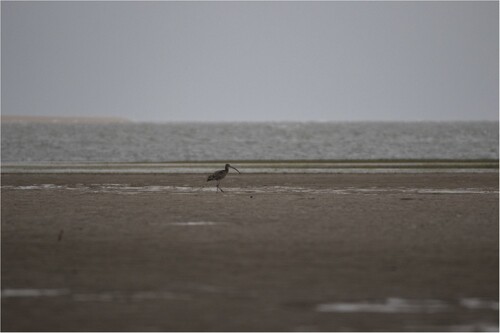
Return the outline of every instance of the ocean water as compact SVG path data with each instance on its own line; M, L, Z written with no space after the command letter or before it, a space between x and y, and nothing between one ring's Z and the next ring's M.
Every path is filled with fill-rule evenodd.
M87 124L54 124L27 122L25 123L1 123L1 159L5 163L84 162L152 162L233 160L290 160L417 159L499 159L499 122L433 122L397 123L387 122L263 123L167 123L161 124L145 123Z

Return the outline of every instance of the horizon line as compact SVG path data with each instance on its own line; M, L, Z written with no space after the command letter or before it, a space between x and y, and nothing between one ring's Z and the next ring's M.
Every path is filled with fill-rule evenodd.
M451 122L499 122L499 119L410 119L405 120L373 119L348 119L324 120L316 119L292 120L288 119L258 120L183 120L176 119L166 120L142 120L119 116L63 116L41 115L17 115L1 114L1 122L10 123L28 122L51 123L210 123L287 123L360 123L364 122L381 123L405 123L434 122L438 123Z

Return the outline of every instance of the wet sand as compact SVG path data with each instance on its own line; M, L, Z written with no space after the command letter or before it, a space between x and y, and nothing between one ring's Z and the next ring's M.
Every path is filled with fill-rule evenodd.
M498 245L498 173L386 174L230 174L223 184L224 194L218 193L202 174L2 174L2 331L349 331L498 330Z

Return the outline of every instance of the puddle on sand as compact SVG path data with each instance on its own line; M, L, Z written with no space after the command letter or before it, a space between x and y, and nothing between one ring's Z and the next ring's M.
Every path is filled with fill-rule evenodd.
M349 302L327 303L320 304L316 306L316 311L321 312L355 313L362 313L360 312L369 313L434 313L444 311L449 307L444 302L436 300L407 300L399 298L389 298L384 301L374 302Z
M169 291L139 291L131 292L109 291L105 291L93 293L74 293L67 289L11 289L7 288L1 290L1 298L29 298L52 297L69 297L73 300L79 302L104 302L127 301L161 300L187 300L192 298L189 295L181 293L177 293Z
M477 298L465 298L460 300L460 304L461 306L471 310L493 310L498 311L499 309L499 303L494 301L484 300Z
M19 298L28 297L26 298L33 297L54 297L63 296L69 294L69 290L65 289L37 289L28 288L24 289L3 289L1 292L1 298L12 298L16 297Z
M453 325L446 328L446 331L455 332L499 332L499 328L498 324L490 323L474 323L472 324Z
M135 301L158 300L189 300L190 298L188 295L180 294L167 291L140 291L136 292L128 293L114 291L108 292L92 293L76 293L72 295L72 300L79 302L116 302Z
M456 303L450 303L439 300L411 300L399 298L389 298L382 301L341 302L324 303L316 305L315 310L319 312L354 313L436 313L446 311L450 311L457 308L457 305L468 310L489 310L498 311L499 306L498 302L476 298L465 298L461 299Z
M169 225L178 226L209 226L221 224L222 223L217 222L201 221L192 221L188 222L175 222L169 223Z

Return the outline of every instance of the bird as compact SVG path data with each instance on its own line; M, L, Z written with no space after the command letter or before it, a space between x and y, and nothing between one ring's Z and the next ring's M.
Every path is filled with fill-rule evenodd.
M225 164L225 169L216 171L212 174L208 176L207 181L208 182L214 180L217 182L216 187L217 188L216 193L219 189L221 192L225 192L220 188L220 184L221 180L225 178L229 171L229 167L235 170L239 173L241 174L241 172L237 169L229 164Z

